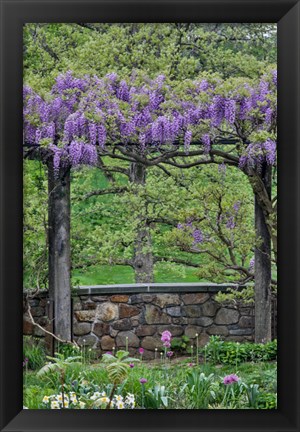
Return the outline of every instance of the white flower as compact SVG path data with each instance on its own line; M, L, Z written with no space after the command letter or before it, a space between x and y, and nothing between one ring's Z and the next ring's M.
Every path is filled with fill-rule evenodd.
M116 394L115 399L117 402L122 402L123 401L123 397L121 395L117 395Z
M106 397L107 396L105 391L104 390L101 394L102 397Z
M84 409L86 404L84 402L80 401L79 400L79 405L81 409Z
M69 406L69 402L65 400L64 403L64 408L68 408Z
M106 403L106 405L109 401L109 398L105 396L105 397L100 398L100 402L102 403Z
M117 409L124 409L124 403L122 401L118 401L116 404Z
M43 400L41 401L45 404L47 404L49 402L50 398L49 396L44 396Z
M99 398L101 395L99 392L95 392L90 398L91 400L95 400Z
M60 407L58 401L51 401L51 409L59 409Z

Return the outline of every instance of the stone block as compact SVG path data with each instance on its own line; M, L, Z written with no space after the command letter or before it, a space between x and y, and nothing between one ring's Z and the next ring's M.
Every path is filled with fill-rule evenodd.
M194 326L188 325L185 329L184 334L185 332L185 335L191 339L192 339L196 338L196 334L200 335L202 328L198 326Z
M229 334L233 336L245 336L252 335L253 333L253 329L249 328L245 328L241 329L235 329L229 330Z
M151 304L147 304L145 310L145 320L147 324L167 324L171 323L171 317L165 313L162 312L158 307L154 306Z
M209 294L205 293L189 293L191 294L186 294L182 295L182 299L185 305L202 304L207 301L210 297Z
M95 345L98 339L97 338L95 335L90 334L88 335L82 336L77 339L77 341L78 345L86 347L91 347Z
M112 302L121 303L127 303L129 299L129 295L123 295L117 294L119 295L114 295L110 297L110 299Z
M91 299L92 301L99 302L104 302L108 300L108 296L104 295L99 295L101 296L92 296Z
M227 336L229 333L229 331L227 327L225 326L213 325L209 327L206 330L209 335L214 335Z
M126 318L121 320L115 321L112 325L113 329L118 330L130 330L132 327L132 323L130 319L128 318Z
M88 322L92 322L95 320L96 312L95 310L88 310L84 311L77 311L75 312L75 316L77 320L82 322L84 321Z
M130 298L128 303L131 304L135 304L142 303L143 301L142 296L141 294L138 294L130 296Z
M156 331L156 327L154 326L146 325L142 325L137 328L135 332L137 336L152 336Z
M90 300L89 300L82 302L82 309L85 310L91 310L96 309L97 306L96 303Z
M199 343L199 346L202 347L206 345L209 341L209 335L206 333L204 332L200 334L198 339Z
M147 336L145 337L144 337L141 343L141 346L145 349L152 351L155 351L155 348L162 349L163 344L160 338L161 337L156 336L156 337L151 336Z
M188 324L188 322L189 322L187 317L180 316L182 317L174 317L172 318L172 322L173 324L184 325Z
M214 301L210 300L212 301L208 301L202 305L201 306L201 316L206 316L211 317L215 316L216 313L220 307L220 305Z
M90 323L84 322L75 322L73 325L73 333L75 336L79 336L86 335L91 332L92 326Z
M139 347L140 342L138 337L135 334L135 333L128 331L121 331L123 332L119 332L116 338L116 345L119 347L125 347L126 345L126 336L128 339L128 347L135 347L133 348Z
M136 327L139 326L140 322L138 315L136 318L131 318L131 325L132 327Z
M170 294L166 293L164 294L157 294L154 299L152 303L161 308L165 308L167 306L173 306L180 305L180 299L178 294Z
M188 317L196 318L201 316L201 310L200 306L196 305L186 305L188 306L182 306L183 314Z
M119 310L117 305L113 303L108 302L104 302L97 305L96 314L96 318L100 321L108 322L119 318Z
M253 328L254 326L254 317L250 316L241 316L241 317L238 324L240 328L246 328L250 327Z
M95 321L92 332L97 335L99 337L104 336L102 335L108 334L110 329L110 325L106 323L96 322Z
M170 307L166 308L166 310L167 314L173 317L180 317L181 315L181 307L179 306L172 306L174 307Z
M183 334L184 330L183 326L172 325L172 324L170 325L160 325L158 328L158 332L160 335L165 331L167 330L171 332L172 336L173 337L177 336L181 336Z
M148 303L152 302L155 298L156 296L152 294L141 294L141 298L143 302Z
M215 323L218 324L224 325L224 324L228 325L230 324L234 324L238 322L240 317L239 312L235 309L225 308L221 308L217 313L215 320Z
M213 324L213 319L209 317L201 317L199 318L190 318L188 319L188 323L191 325L197 325L203 327L207 327Z
M145 349L143 355L143 360L153 360L155 357L155 351L152 351ZM137 354L136 357L139 358L140 354ZM159 353L157 353L157 358L159 358Z
M110 326L109 335L114 338L117 336L117 335L119 331L114 329L111 327Z
M115 345L115 341L111 336L107 335L106 335L101 338L101 341L100 346L101 344L101 349L105 351L111 351Z
M78 300L75 300L74 298L73 303L73 311L78 311L82 310L82 305L78 297Z
M125 304L120 304L119 307L119 317L122 318L126 318L138 315L140 313L140 309L138 307Z

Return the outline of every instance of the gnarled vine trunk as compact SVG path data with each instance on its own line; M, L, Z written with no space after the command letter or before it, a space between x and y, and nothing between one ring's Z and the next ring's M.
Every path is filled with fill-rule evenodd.
M271 291L271 240L264 212L259 199L255 196L255 226L257 242L255 250L255 341L258 343L265 343L271 340L271 318L272 314ZM271 168L266 163L262 168L261 178L270 199L271 199Z
M153 282L153 267L154 263L152 249L152 242L149 224L147 224L147 216L141 212L138 216L137 227L134 242L134 253L132 263L135 274L135 283L149 283ZM143 164L136 162L132 162L130 168L130 182L137 186L144 186L146 179L146 168Z
M70 169L60 170L58 174L54 176L53 160L48 163L48 226L49 258L49 294L50 298L54 303L54 334L65 340L71 340L71 293L70 278L71 274L70 251Z

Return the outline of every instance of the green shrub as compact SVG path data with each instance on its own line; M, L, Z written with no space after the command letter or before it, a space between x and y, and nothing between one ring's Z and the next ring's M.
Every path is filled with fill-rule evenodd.
M258 402L258 409L276 409L277 407L277 394L271 393L262 393L259 395Z
M28 359L27 364L28 369L36 370L41 368L45 362L46 356L45 358L45 353L44 340L30 336L24 336L23 341L23 359Z
M178 353L183 354L187 352L189 347L190 347L190 340L187 336L183 335L185 336L177 337L173 338L171 342L171 346L172 350Z
M214 364L221 363L231 365L236 365L245 362L275 361L277 357L277 340L274 340L265 344L248 343L226 342L221 340L220 336L211 336L209 341L205 348L201 350L202 355L206 357L206 360Z

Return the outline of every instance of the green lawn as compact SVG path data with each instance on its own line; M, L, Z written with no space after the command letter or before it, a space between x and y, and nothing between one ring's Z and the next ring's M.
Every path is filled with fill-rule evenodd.
M134 283L134 273L132 268L128 266L115 266L103 265L101 266L90 266L83 271L77 270L73 271L72 275L73 285L91 285L114 284L127 284ZM163 282L167 283L178 282L179 279L178 274L179 270L175 263L172 270L170 267L166 268L163 264L158 263L155 267L155 282ZM195 274L196 269L185 267L185 277L180 277L180 282L199 282L199 278Z

